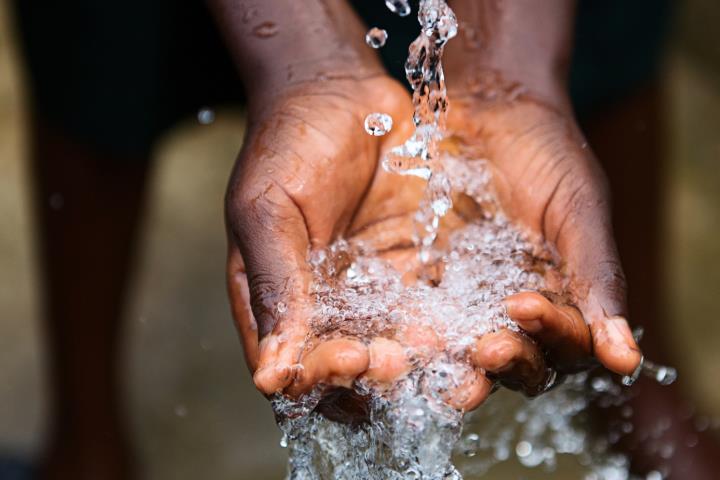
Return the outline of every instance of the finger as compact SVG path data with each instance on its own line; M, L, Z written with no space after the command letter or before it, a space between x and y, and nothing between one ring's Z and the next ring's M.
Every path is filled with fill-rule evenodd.
M588 358L592 351L590 330L578 310L571 306L557 306L543 295L535 292L523 292L507 297L504 301L508 315L514 321L526 332L539 342L550 354L557 366L564 367L569 367Z
M543 355L538 346L527 337L519 333L508 330L502 330L486 334L477 340L475 346L470 355L472 364L501 381L505 385L513 389L524 391L527 395L535 395L541 392L546 385L548 378L548 372Z
M301 363L302 368L298 369L296 376L292 384L286 389L286 393L291 396L296 397L308 392L315 386L321 384L328 386L351 388L354 381L358 376L367 370L370 364L370 356L367 348L361 341L345 338L341 338L322 342L310 352L305 355Z
M629 375L639 366L642 356L626 320L626 284L613 237L608 204L609 193L606 188L591 188L586 185L572 186L560 188L552 203L563 208L549 208L545 222L555 227L556 244L561 255L566 261L567 271L577 303L591 330L595 357L607 368L622 375ZM587 177L602 178L602 173L597 171L587 172ZM587 168L598 170L596 164L591 162Z
M467 412L475 409L485 401L492 391L493 384L481 371L473 370L464 380L459 387L453 389L445 394L446 401L454 408Z
M250 295L244 263L237 247L231 244L227 264L227 285L230 301L232 315L242 343L246 362L252 373L256 371L258 364L259 349L258 342L258 331L256 322L250 306Z
M293 379L294 367L298 362L308 333L312 309L309 294L311 274L306 258L309 247L309 238L303 215L291 198L273 181L255 177L250 178L238 183L252 186L242 193L231 190L228 194L228 210L227 219L230 235L231 249L236 248L244 261L253 316L257 322L260 343L254 378L257 387L265 394L272 394L285 388ZM241 280L231 279L233 303L237 305L243 297ZM241 325L245 322L243 310L234 306L233 312Z
M369 366L363 377L375 385L381 387L387 387L407 373L411 367L406 354L405 349L399 342L381 337L377 337L371 341L368 347L369 355Z

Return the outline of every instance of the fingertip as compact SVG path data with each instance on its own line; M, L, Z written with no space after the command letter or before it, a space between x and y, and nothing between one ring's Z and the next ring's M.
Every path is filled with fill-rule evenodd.
M633 337L628 323L624 317L615 316L592 322L591 327L595 355L602 364L610 370L621 375L630 375L639 367L643 355Z
M330 340L322 343L304 356L299 374L295 376L294 381L287 390L288 394L295 397L307 392L318 384L340 387L351 388L355 379L369 368L370 361L368 349L361 341L344 338Z
M291 371L290 366L272 365L257 369L253 376L253 381L257 389L262 393L266 395L271 395L281 391L292 381Z
M372 341L368 347L369 357L369 365L367 370L364 375L367 379L386 385L391 383L404 375L409 371L410 367L405 350L399 342L381 337L377 337Z
M519 356L522 350L522 344L510 332L503 330L503 331L488 333L476 341L475 347L471 353L471 362L478 368L491 372L497 372L508 368L514 359Z
M540 332L543 328L542 319L546 317L554 307L550 301L541 294L534 292L521 292L505 298L503 302L505 305L508 316L527 332L533 334Z
M479 407L485 401L492 391L492 383L482 372L475 371L471 379L455 390L448 400L449 405L456 409L466 412L471 411Z

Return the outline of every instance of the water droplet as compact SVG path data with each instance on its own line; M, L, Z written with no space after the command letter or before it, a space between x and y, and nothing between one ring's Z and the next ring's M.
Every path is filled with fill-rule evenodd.
M646 480L663 480L663 476L662 475L659 471L653 470L646 475Z
M609 379L602 377L597 377L592 379L591 384L592 388L597 392L606 392L610 389L611 383Z
M281 448L287 448L288 446L288 439L287 434L283 434L281 438L279 443Z
M266 21L259 24L254 27L252 31L253 35L260 38L267 38L275 36L279 30L276 24L270 21Z
M188 414L188 410L186 406L184 405L180 404L175 407L174 411L175 415L181 418L185 418Z
M411 8L408 0L386 0L385 2L388 9L394 13L398 14L399 16L404 17L410 14Z
M283 302L278 302L276 306L276 309L279 314L282 314L286 312L287 310L287 305Z
M516 454L519 458L523 458L529 456L532 452L533 448L531 443L524 440L519 442L516 446Z
M199 109L197 113L197 119L200 124L204 125L208 125L213 123L215 119L215 111L207 107L202 107L204 108Z
M375 49L383 47L387 41L388 35L387 31L383 29L377 27L373 27L366 33L365 40L367 45Z
M50 207L54 210L59 210L63 208L64 204L64 198L62 194L58 193L55 193L51 195L49 199L49 203Z
M382 136L389 132L392 129L393 123L392 117L383 113L370 113L365 120L365 129L367 133L373 136Z

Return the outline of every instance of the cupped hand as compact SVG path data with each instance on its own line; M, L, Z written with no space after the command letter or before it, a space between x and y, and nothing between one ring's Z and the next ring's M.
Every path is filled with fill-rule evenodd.
M351 237L354 232L409 216L417 207L423 186L421 181L391 175L379 168L378 160L385 149L401 143L411 132L411 103L405 90L396 82L385 76L379 75L360 79L349 77L302 83L288 89L263 108L251 115L247 137L231 178L226 200L226 213L229 239L228 284L232 309L258 389L268 395L282 391L296 396L319 384L348 388L359 374L386 375L397 362L371 358L377 348L350 337L318 342L310 338L314 301L310 292L312 273L308 261L309 251L327 246L339 237ZM392 131L382 138L367 135L363 126L366 115L374 112L387 113L396 121ZM393 355L387 348L380 348L383 354Z
M522 95L502 96L507 89L492 85L481 93L454 92L449 126L469 156L487 159L491 165L494 186L502 208L509 217L556 248L568 285L548 285L551 291L567 290L570 297L559 300L553 296L532 292L519 293L504 300L509 316L543 347L547 361L559 370L572 371L582 368L594 356L607 368L621 375L631 375L640 364L641 354L626 320L625 282L614 241L609 211L610 198L604 175L569 111L568 102L544 103ZM521 342L519 336L510 332L497 332L505 338L499 343L489 338L480 339L479 344L493 341L496 350L503 343ZM490 370L500 355L478 353L478 362Z

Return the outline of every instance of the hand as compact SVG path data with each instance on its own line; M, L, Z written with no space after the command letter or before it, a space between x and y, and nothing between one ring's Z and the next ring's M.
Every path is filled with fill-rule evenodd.
M228 285L233 312L244 346L247 360L259 390L268 396L279 391L296 397L322 383L329 394L335 386L350 388L358 376L382 385L390 385L410 369L405 349L424 350L429 358L444 349L443 340L428 331L410 327L395 339L378 337L367 343L348 337L322 341L310 337L314 299L309 290L312 276L308 262L308 251L330 245L338 236L370 242L402 272L418 267L416 250L411 241L413 221L426 182L385 172L377 163L386 150L403 142L412 133L410 101L404 89L388 77L376 76L360 80L346 79L299 85L287 92L250 121L251 128L231 179L227 197L227 219L229 240ZM472 358L476 368L459 389L448 396L448 401L459 409L473 409L487 397L493 384L484 375L484 368L503 379L537 387L544 378L544 363L534 361L539 349L528 338L510 338L505 331L482 338ZM374 111L388 113L396 120L392 132L385 137L373 138L363 131L364 116ZM462 221L451 212L442 222L451 228ZM353 410L352 405L339 410L347 414ZM514 368L504 368L513 360Z
M390 376L389 366L380 358L369 358L377 345L366 346L360 341L348 338L331 340L306 351L314 301L309 292L312 273L308 264L308 251L326 246L340 236L348 237L367 228L409 217L417 207L423 186L421 181L388 174L378 167L378 160L385 149L400 143L411 134L410 102L404 88L382 74L362 79L346 78L300 84L288 89L262 111L252 114L247 138L230 181L227 197L227 220L229 240L228 283L233 313L245 347L247 361L254 374L255 385L267 395L282 391L297 395L317 384L349 387L358 374ZM372 137L363 130L364 117L371 112L388 113L395 121L394 129L384 137ZM398 349L380 348L391 356Z
M494 186L503 209L511 219L537 234L556 247L562 261L562 268L569 278L568 289L574 305L555 302L538 293L521 293L506 299L507 314L548 351L548 362L560 370L572 371L582 366L593 354L606 368L623 375L631 374L639 365L641 356L626 320L625 282L614 242L609 212L609 194L604 175L573 119L565 101L559 101L552 106L518 94L521 87L509 88L497 77L485 87L472 93L459 91L451 93L452 107L449 125L472 157L489 159L493 173ZM519 335L501 332L509 341L520 342Z

